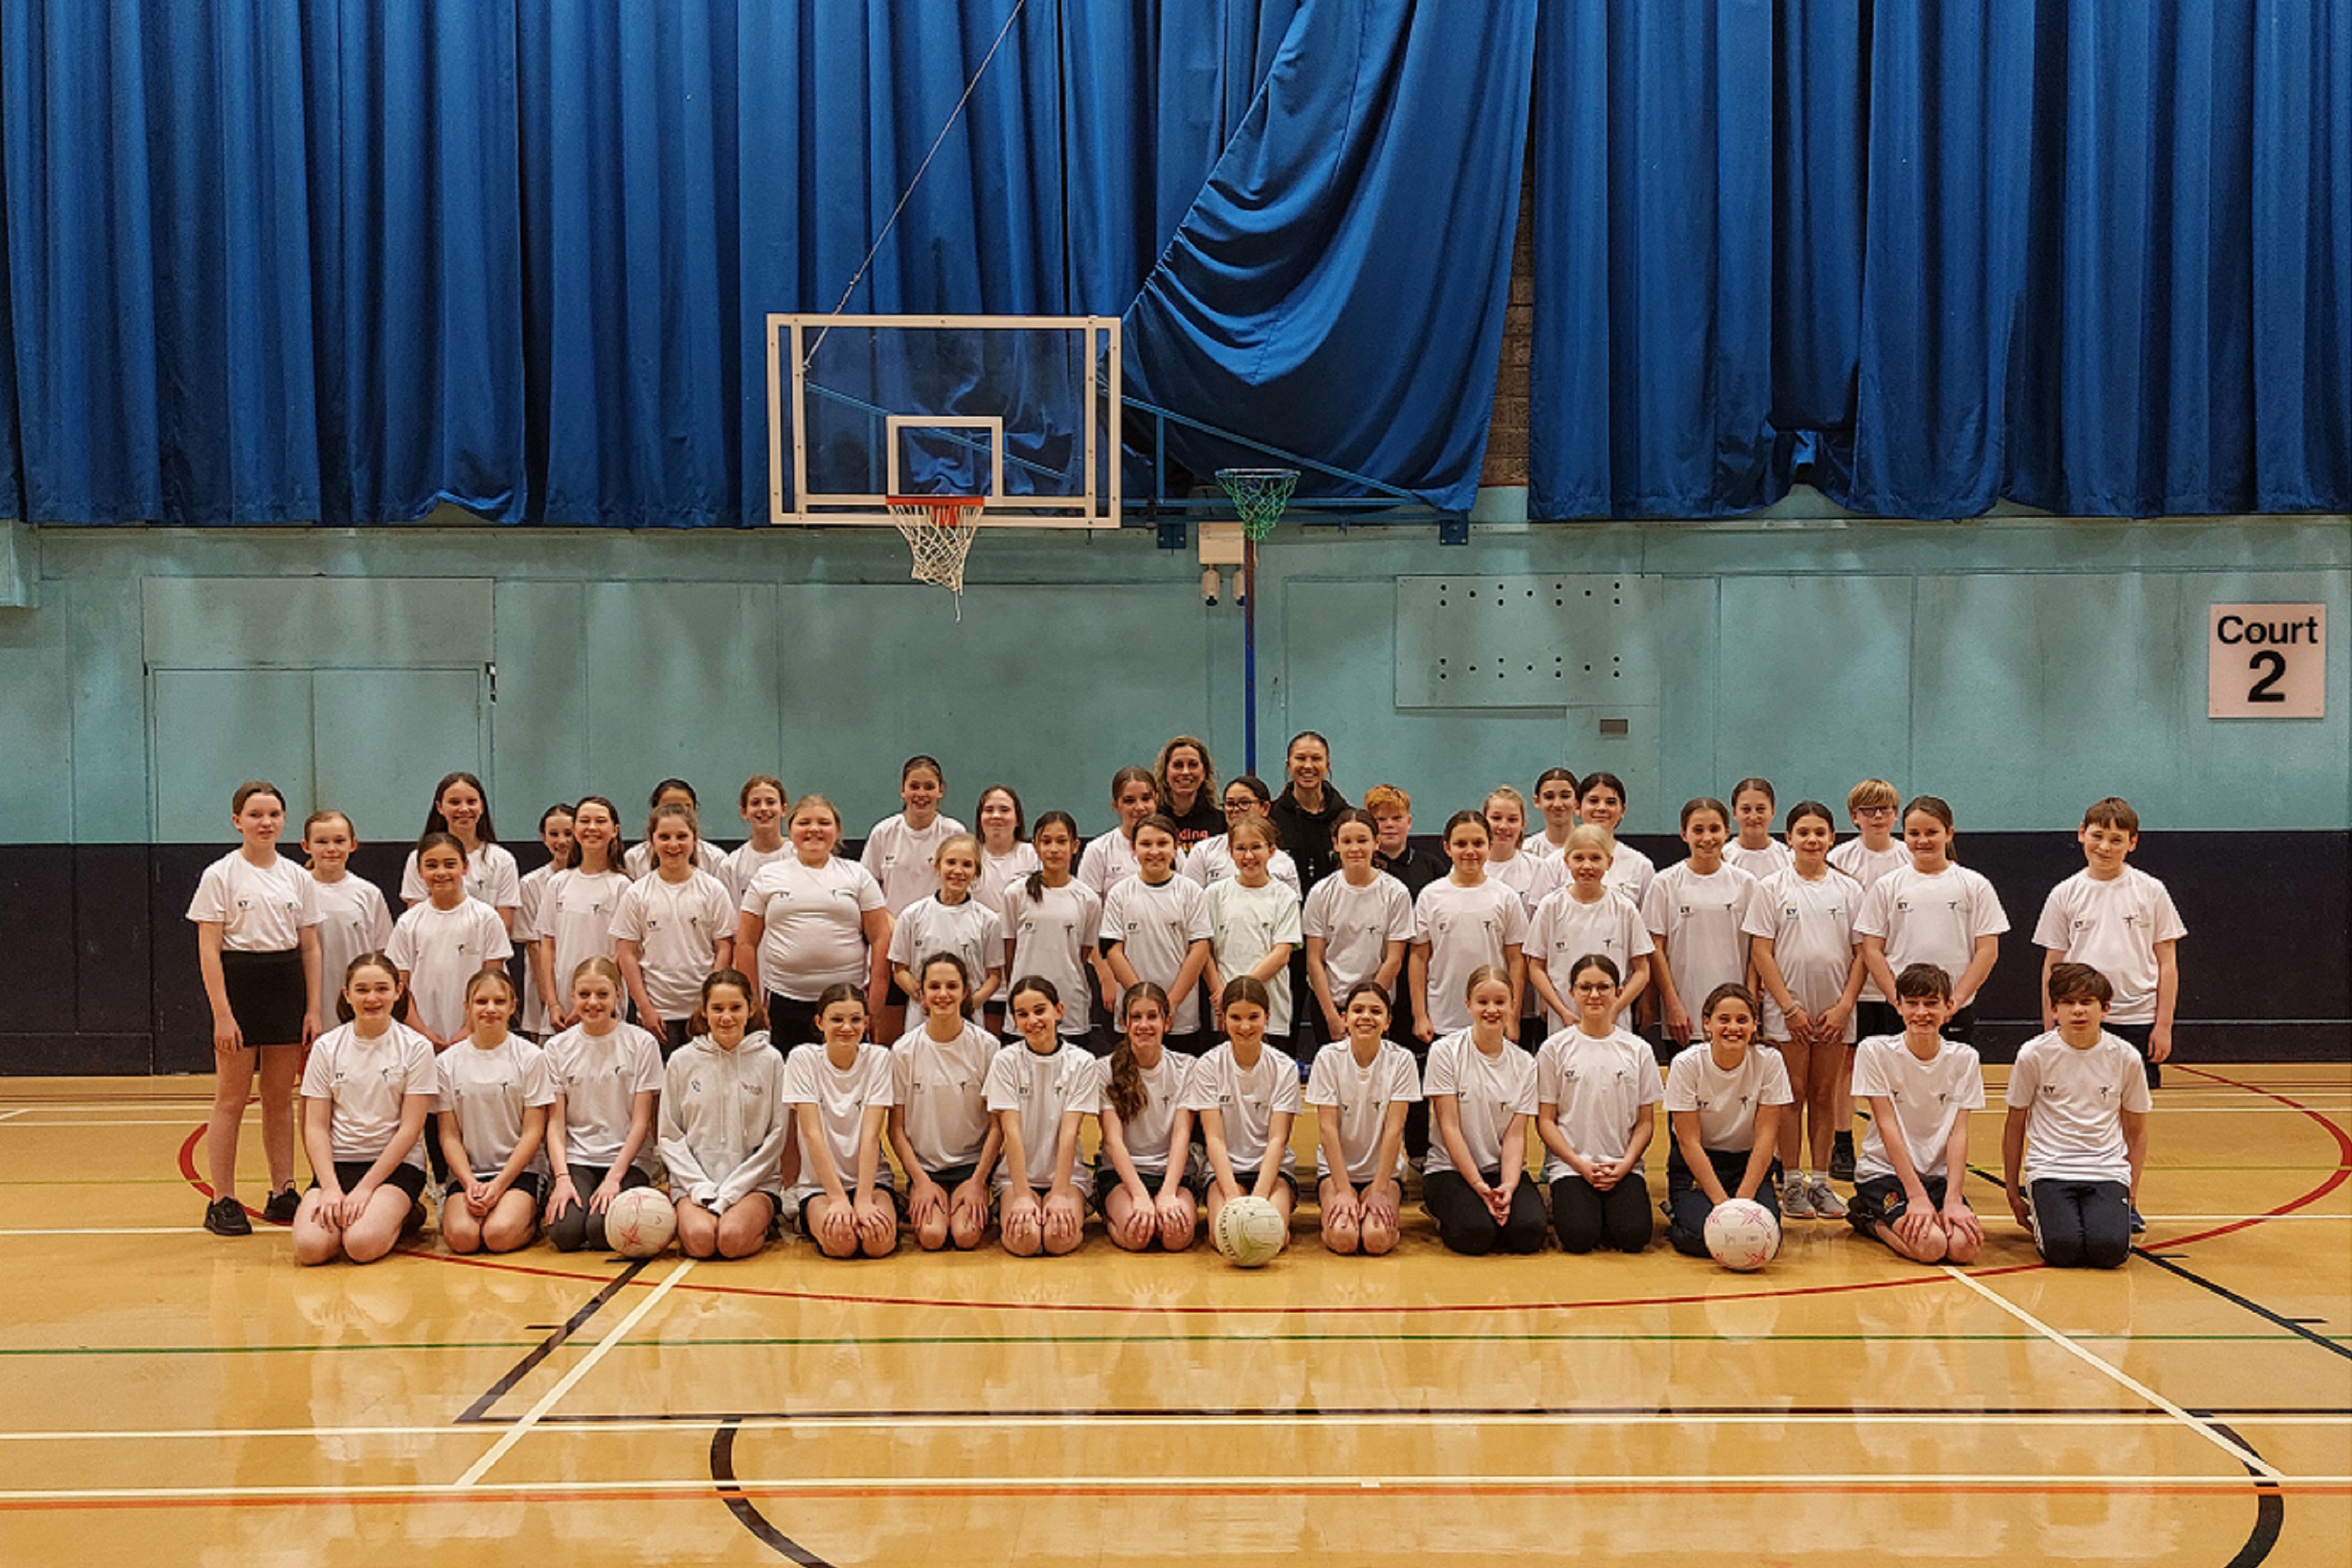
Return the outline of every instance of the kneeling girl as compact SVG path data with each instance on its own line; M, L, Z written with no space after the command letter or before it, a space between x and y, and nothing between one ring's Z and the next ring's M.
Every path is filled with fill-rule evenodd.
M654 1164L656 1106L663 1081L662 1045L649 1031L620 1019L624 985L621 968L611 959L591 958L579 964L571 978L572 1007L580 1021L546 1042L544 1058L554 1098L547 1121L548 1158L552 1175L544 1217L548 1237L559 1251L605 1250L604 1217L612 1202L623 1190L649 1184Z
M795 1117L801 1163L799 1221L803 1232L827 1258L885 1257L898 1246L898 1216L888 1167L881 1158L881 1142L896 1097L890 1048L865 1039L868 1016L862 988L836 983L821 993L816 1005L824 1040L799 1045L786 1059L782 1097Z
M1098 1063L1090 1053L1059 1037L1062 1005L1052 982L1028 975L1016 981L1007 999L1012 1020L1022 1039L997 1050L986 1076L985 1098L1003 1152L996 1180L1003 1246L1016 1256L1065 1255L1076 1249L1083 1238L1085 1192L1091 1185L1092 1171L1076 1154L1082 1122L1099 1100Z
M425 1162L418 1142L437 1087L432 1044L424 1035L393 1020L403 993L396 968L383 953L371 952L352 961L336 1009L343 1023L314 1042L302 1080L303 1135L315 1180L299 1205L293 1226L294 1255L305 1266L345 1258L356 1263L373 1262L391 1250L408 1224L425 1183Z
M1497 965L1481 965L1472 972L1464 991L1470 1026L1444 1035L1431 1047L1423 1086L1431 1106L1432 1128L1423 1180L1424 1205L1448 1249L1468 1255L1537 1253L1542 1246L1546 1225L1542 1202L1526 1177L1528 1125L1538 1106L1536 1061L1509 1039L1507 1030L1517 1023L1516 991L1509 973Z
M1643 1167L1663 1089L1650 1044L1618 1024L1623 995L1616 963L1605 953L1589 953L1573 961L1568 981L1577 1022L1546 1040L1538 1057L1538 1134L1549 1152L1544 1173L1551 1192L1553 1222L1564 1252L1588 1254L1605 1242L1620 1252L1637 1253L1647 1247L1654 1234L1653 1211Z
M1197 1058L1169 1049L1164 1043L1171 1010L1166 993L1156 984L1141 981L1122 1001L1120 1027L1101 1080L1097 1113L1101 1138L1101 1160L1096 1177L1095 1198L1113 1243L1129 1251L1143 1251L1156 1240L1168 1251L1183 1250L1194 1240L1199 1217L1192 1179L1191 1137L1195 1113L1181 1103Z
M1664 1096L1674 1136L1668 1163L1670 1239L1675 1249L1690 1256L1708 1256L1704 1225L1715 1207L1735 1197L1759 1202L1779 1221L1777 1139L1780 1120L1794 1099L1780 1053L1756 1040L1760 1010L1746 986L1724 983L1706 994L1700 1015L1704 1038L1680 1051L1670 1066Z
M454 1254L513 1251L533 1240L548 1183L544 1142L552 1093L542 1048L510 1033L518 998L506 973L485 969L469 979L464 994L469 1036L437 1058L436 1122L441 1145L451 1173L441 1205L441 1237Z
M1225 1203L1247 1194L1269 1200L1277 1207L1286 1225L1296 1204L1296 1179L1291 1171L1290 1133L1303 1100L1295 1060L1265 1049L1265 1034L1271 1013L1270 994L1264 983L1245 974L1226 984L1219 1001L1228 1038L1202 1056L1181 1103L1198 1114L1204 1136L1211 1181L1206 1196L1206 1219L1212 1229Z
M1410 1108L1423 1099L1419 1072L1408 1050L1385 1037L1391 1018L1386 992L1375 981L1364 980L1349 987L1339 1008L1345 1037L1324 1046L1314 1059L1303 1099L1315 1109L1321 1238L1333 1253L1386 1255L1400 1238L1401 1176L1405 1122Z
M985 1077L1000 1043L964 1012L970 980L961 959L940 952L923 960L917 980L925 1018L892 1047L895 1103L889 1114L889 1142L908 1184L908 1217L923 1249L975 1248L985 1237L991 1219L990 1176L1002 1148L1001 1131L987 1111Z
M680 1249L690 1258L747 1258L762 1250L773 1235L786 1178L798 1176L797 1161L782 1100L782 1059L761 1027L750 979L730 967L706 978L691 1025L694 1037L667 1062L659 1109L659 1153L668 1171Z

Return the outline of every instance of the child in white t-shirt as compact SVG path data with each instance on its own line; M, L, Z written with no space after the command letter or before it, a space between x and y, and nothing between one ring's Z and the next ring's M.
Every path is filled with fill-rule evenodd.
M818 1016L825 1038L793 1047L786 1060L782 1099L793 1110L803 1156L798 1187L800 1227L826 1258L883 1257L898 1244L898 1218L888 1169L880 1148L896 1095L891 1049L866 1039L868 1015L862 989L836 983L818 997Z
M1004 1152L996 1174L1002 1243L1015 1257L1061 1256L1076 1250L1083 1239L1087 1192L1092 1187L1092 1171L1077 1152L1083 1121L1099 1102L1099 1059L1060 1035L1061 1006L1057 991L1049 982L1032 976L1017 980L1006 1002L1019 1039L1000 1048L989 1065L984 1093Z
M1605 830L1588 824L1572 828L1559 858L1570 879L1564 887L1546 899L1532 915L1526 944L1528 987L1541 998L1555 1026L1565 1026L1581 1016L1581 1006L1567 994L1568 967L1591 953L1607 956L1622 980L1618 1002L1621 1016L1649 985L1654 945L1640 910L1626 896L1605 882L1614 847Z
M1384 1037L1391 1018L1386 993L1373 981L1359 981L1344 994L1344 1036L1318 1051L1303 1094L1304 1103L1315 1108L1321 1233L1327 1250L1339 1254L1383 1255L1393 1249L1400 1237L1401 1174L1408 1110L1423 1099L1420 1077L1410 1053Z
M1206 1194L1206 1222L1213 1232L1224 1204L1245 1194L1273 1202L1286 1225L1296 1204L1296 1178L1291 1170L1290 1133L1302 1102L1301 1086L1293 1059L1266 1048L1265 1033L1271 1001L1264 983L1244 975L1229 982L1218 997L1227 1040L1202 1056L1181 1104L1198 1114L1204 1139L1210 1183Z
M1733 1198L1751 1199L1780 1218L1774 1183L1779 1121L1793 1100L1780 1055L1757 1038L1761 1008L1742 984L1717 985L1703 1004L1701 1021L1705 1037L1676 1055L1669 1068L1664 1097L1673 1135L1668 1165L1669 1239L1676 1250L1691 1256L1708 1257L1704 1223L1716 1207Z
M887 952L896 985L910 997L919 988L913 973L914 964L940 951L956 953L975 981L967 1000L967 1013L979 1017L985 1004L998 994L1002 983L1003 924L997 909L976 894L982 852L976 836L954 833L940 840L932 858L938 890L907 907L898 917Z
M1972 1263L1983 1243L1983 1228L1962 1194L1968 1173L1969 1114L1986 1104L1980 1063L1973 1047L1940 1035L1950 1010L1950 979L1939 966L1924 963L1907 966L1896 979L1897 1004L1906 1020L1904 1035L1868 1037L1857 1047L1853 1093L1869 1103L1871 1118L1859 1155L1855 1199L1846 1215L1858 1233L1874 1237L1901 1256L1924 1263Z
M1507 1029L1517 1022L1509 976L1492 965L1474 970L1464 990L1470 1023L1432 1044L1423 1086L1430 1104L1432 1127L1423 1181L1424 1205L1447 1249L1474 1257L1492 1253L1531 1254L1541 1249L1546 1227L1543 1203L1527 1176L1527 1128L1538 1105L1535 1058L1507 1039Z
M1952 810L1941 798L1921 795L1904 809L1904 835L1912 865L1885 874L1868 888L1853 926L1861 936L1864 965L1883 994L1893 996L1895 974L1914 962L1936 963L1952 978L1954 1013L1944 1029L1956 1039L1971 1040L1975 1020L1974 1002L1998 959L1999 935L2011 928L1994 887L1980 874L1954 861L1949 853L1955 836Z
M1722 849L1723 860L1761 880L1790 867L1794 858L1789 845L1771 838L1770 826L1778 805L1772 784L1759 776L1742 779L1735 787L1730 799L1738 833Z
M2141 1051L2150 1089L2159 1087L2160 1064L2170 1058L2179 980L2175 949L2186 929L2163 883L2128 865L2126 858L2137 847L2139 821L2137 812L2120 797L2106 797L2089 806L2078 835L2088 865L2051 890L2034 931L2034 942L2045 949L2043 982L2061 962L2083 963L2102 972L2115 989L2116 1002L2104 1027ZM2045 1031L2054 1026L2055 1014L2045 999L2042 1020Z
M2043 1260L2053 1267L2117 1268L2129 1258L2137 1181L2145 1163L2149 1092L2137 1052L2102 1026L2114 990L2104 973L2085 964L2069 963L2052 969L2046 992L2059 1026L2022 1046L2009 1079L2003 1142L2004 1181L2011 1211L2032 1231Z
M1423 1043L1468 1026L1472 1011L1467 1002L1471 976L1486 968L1496 968L1510 991L1508 1029L1517 1030L1524 985L1525 907L1517 893L1484 874L1491 834L1482 813L1462 810L1448 819L1444 840L1454 868L1450 875L1426 886L1415 901L1415 930L1408 967L1414 1036Z
M292 1241L297 1262L310 1266L342 1258L367 1264L386 1255L422 1212L416 1202L427 1177L419 1142L436 1089L432 1044L393 1018L403 993L396 967L378 953L354 961L345 978L337 1010L344 1024L316 1040L304 1070L302 1087L303 1142L315 1177L294 1215Z
M1604 1244L1629 1255L1645 1250L1654 1236L1654 1215L1643 1167L1663 1089L1651 1046L1617 1022L1622 1004L1616 963L1605 953L1590 953L1561 966L1579 1012L1576 1023L1546 1040L1537 1058L1538 1110L1536 1129L1548 1152L1544 1174L1551 1188L1553 1224L1565 1252L1586 1255Z
M469 980L465 996L470 1035L437 1058L436 1116L438 1135L451 1174L441 1205L441 1237L453 1254L513 1251L533 1240L549 1184L544 1143L549 1108L554 1097L541 1047L509 1032L518 997L506 973L485 970Z
M1166 1029L1172 1010L1161 987L1146 981L1130 989L1121 1004L1119 1028L1098 1084L1097 1118L1102 1155L1094 1196L1113 1243L1126 1251L1143 1251L1156 1241L1168 1252L1188 1248L1197 1234L1199 1181L1191 1139L1195 1113L1182 1103L1196 1059L1165 1048Z
M316 891L322 995L336 992L350 963L363 953L383 951L394 924L384 896L373 882L350 872L348 861L358 844L355 828L345 813L331 808L312 813L304 825L302 843Z
M1784 1219L1846 1217L1846 1207L1831 1184L1833 1132L1849 1123L1845 1097L1855 1008L1864 973L1853 925L1864 891L1853 879L1831 868L1826 858L1835 833L1827 805L1809 799L1792 805L1786 820L1792 863L1760 881L1747 924L1753 964L1765 1005L1764 1037L1783 1055L1796 1100L1781 1126L1779 1149L1785 1173L1781 1204Z
M656 806L647 825L655 868L624 888L607 930L614 943L616 963L645 1027L660 1035L665 1059L690 1039L688 1023L705 978L731 965L737 900L724 882L697 864L698 828L691 809L677 803Z
M1293 1017L1288 960L1302 942L1301 900L1297 889L1271 879L1268 863L1276 849L1276 832L1269 819L1254 816L1242 817L1227 833L1227 847L1235 874L1208 884L1203 895L1211 929L1210 958L1204 975L1212 993L1220 992L1225 980L1246 974L1266 983L1272 1004L1268 1035L1280 1047L1290 1039Z
M1854 879L1865 893L1884 874L1910 865L1909 851L1893 837L1900 795L1892 781L1869 777L1854 784L1845 798L1849 816L1857 830L1856 837L1836 844L1829 853L1829 864ZM1849 1045L1841 1071L1838 1107L1843 1107L1843 1118L1833 1138L1829 1173L1833 1180L1853 1181L1854 1173L1854 1110L1850 1088L1853 1052ZM1853 1017L1857 1037L1899 1033L1903 1026L1899 1015L1866 967Z
M1375 867L1379 825L1369 813L1350 807L1335 816L1330 833L1339 874L1322 879L1306 900L1301 917L1308 981L1328 1038L1337 1041L1349 1034L1341 1016L1342 999L1365 980L1379 984L1384 996L1394 994L1412 942L1413 922L1412 897L1401 880Z
M1652 967L1667 1041L1678 1047L1691 1039L1695 1028L1689 1005L1726 984L1745 984L1750 940L1745 929L1757 884L1753 876L1724 861L1723 847L1728 833L1729 812L1719 800L1701 796L1686 803L1680 813L1681 834L1690 851L1687 858L1657 874L1643 899L1643 914L1655 948Z

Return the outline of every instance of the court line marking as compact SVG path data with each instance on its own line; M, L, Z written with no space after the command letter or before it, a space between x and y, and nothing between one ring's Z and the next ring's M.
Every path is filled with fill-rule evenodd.
M26 1107L0 1114L0 1123L5 1123L16 1118L28 1114L37 1107Z
M135 1236L203 1234L193 1227L184 1226L155 1226L19 1228L0 1229L0 1237Z
M1238 1495L1571 1493L1593 1491L1825 1491L1829 1492L2011 1490L2034 1494L2052 1492L2242 1494L2249 1483L2246 1475L2147 1477L2093 1474L1906 1472L1790 1473L1688 1476L1627 1474L1573 1476L1538 1474L1345 1476L1268 1478L1261 1474L1053 1477L1039 1476L780 1478L741 1479L728 1484L746 1495L880 1496L900 1494L1109 1496L1219 1493ZM706 1477L618 1480L558 1479L502 1483L462 1494L431 1482L229 1487L89 1488L0 1490L0 1505L14 1508L102 1503L226 1503L384 1500L468 1500L594 1496L710 1496L715 1484ZM2262 1479L2270 1485L2298 1489L2352 1489L2352 1474L2283 1475L2272 1470Z
M453 1490L470 1489L591 1372L598 1363L693 1269L697 1259L686 1258L623 1318L471 1466L453 1484Z
M1941 1272L2033 1330L2082 1362L2184 1424L2252 1471L2273 1482L2283 1479L2280 1471L2249 1449L2218 1432L2210 1422L2201 1419L2049 1325L1957 1268L1947 1264L1939 1266Z

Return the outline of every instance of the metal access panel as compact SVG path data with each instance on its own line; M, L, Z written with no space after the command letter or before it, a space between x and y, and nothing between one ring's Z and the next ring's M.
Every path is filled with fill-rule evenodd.
M1399 576L1396 580L1395 703L1398 708L1555 708L1655 704L1658 694L1657 640L1664 635L1652 606L1661 599L1662 579L1654 576L1591 574Z

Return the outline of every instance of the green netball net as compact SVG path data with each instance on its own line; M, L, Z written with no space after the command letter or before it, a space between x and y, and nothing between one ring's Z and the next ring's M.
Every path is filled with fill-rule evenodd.
M1265 541L1282 516L1300 477L1298 469L1228 468L1216 470L1215 478L1236 507L1246 538L1254 542Z

